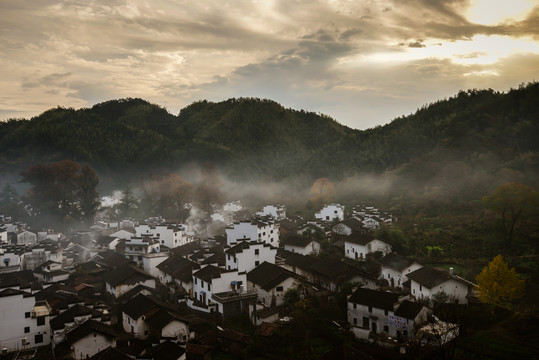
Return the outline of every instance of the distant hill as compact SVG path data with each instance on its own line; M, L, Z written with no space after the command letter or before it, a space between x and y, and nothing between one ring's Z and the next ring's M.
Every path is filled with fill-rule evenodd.
M519 180L537 187L539 168L539 82L503 93L487 90L462 91L452 98L424 106L412 115L398 118L386 125L363 131L351 129L328 117L309 112L287 109L274 101L251 98L231 99L216 103L205 101L196 102L181 110L177 116L169 113L164 108L140 99L113 100L83 109L53 108L30 120L11 120L0 123L0 169L5 179L7 174L16 174L34 163L69 159L89 163L109 185L122 183L133 176L164 169L176 170L187 164L211 162L219 166L226 175L234 179L268 178L283 179L304 176L309 179L323 177L338 180L357 174L388 174L400 178L401 184L419 184L421 189L436 188L432 181L437 179L443 184L470 175L488 174L498 179Z

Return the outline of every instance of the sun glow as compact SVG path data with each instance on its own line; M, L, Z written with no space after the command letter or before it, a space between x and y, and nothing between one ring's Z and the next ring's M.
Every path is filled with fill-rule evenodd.
M495 25L509 20L518 21L525 19L530 10L538 3L534 0L472 0L472 4L466 14L469 21L477 24L488 25Z

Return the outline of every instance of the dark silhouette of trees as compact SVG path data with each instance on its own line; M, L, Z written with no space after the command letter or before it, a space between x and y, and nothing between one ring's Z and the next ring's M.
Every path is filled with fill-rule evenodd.
M193 191L193 185L189 182L177 174L173 173L166 173L164 174L154 174L148 180L143 181L142 186L145 196L146 211L153 214L162 216L167 219L180 219L184 205L192 199Z
M86 164L82 165L70 160L65 160L47 164L37 164L22 172L22 181L32 185L25 196L39 218L46 218L66 224L70 222L81 221L89 225L92 221L99 205L98 195L96 188L99 182L98 176L92 168Z
M211 214L214 205L222 205L224 202L224 196L222 191L223 183L219 170L214 164L206 163L200 167L200 176L195 193L195 198L201 209L205 211L209 214Z
M509 183L500 186L490 195L483 198L483 203L485 207L494 213L500 221L500 228L502 232L504 240L508 247L512 244L515 231L519 222L525 217L537 215L539 211L539 192L535 191L530 187L519 183Z

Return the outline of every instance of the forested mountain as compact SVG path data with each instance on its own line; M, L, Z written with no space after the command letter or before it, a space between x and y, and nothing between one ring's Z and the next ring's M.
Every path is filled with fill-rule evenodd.
M461 180L464 175L481 176L473 181L477 187L482 183L481 173L513 181L519 180L537 187L539 163L539 83L535 82L504 93L487 90L461 91L454 97L425 106L412 115L398 118L386 125L363 131L348 128L328 117L310 112L287 109L272 101L252 98L231 99L217 103L202 101L186 106L177 116L169 113L163 108L140 99L113 100L80 110L61 108L51 109L30 120L13 119L0 123L0 170L5 178L6 174L17 174L34 163L68 159L88 163L97 170L101 178L108 177L111 183L124 181L127 174L166 169L175 170L186 164L210 162L220 167L224 174L234 179L258 178L281 179L304 176L310 179L322 177L338 180L357 174L385 174L398 175L409 185L412 181L423 189L437 179L444 183L454 175Z

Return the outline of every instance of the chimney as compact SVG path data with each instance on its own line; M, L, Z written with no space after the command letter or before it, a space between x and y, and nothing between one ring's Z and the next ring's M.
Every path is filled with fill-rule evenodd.
M454 271L453 267L450 267L449 269L449 273L452 277L454 275Z

